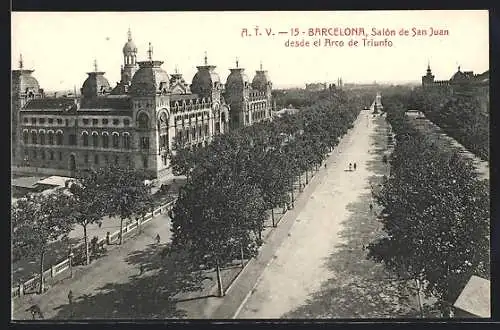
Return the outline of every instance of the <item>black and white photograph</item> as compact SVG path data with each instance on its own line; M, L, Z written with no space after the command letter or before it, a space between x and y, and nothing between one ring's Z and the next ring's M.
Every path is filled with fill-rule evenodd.
M10 192L11 322L118 320L311 320L454 320L491 318L490 267L490 105L489 14L487 10L363 11L198 11L100 12L12 11L11 16L11 187Z

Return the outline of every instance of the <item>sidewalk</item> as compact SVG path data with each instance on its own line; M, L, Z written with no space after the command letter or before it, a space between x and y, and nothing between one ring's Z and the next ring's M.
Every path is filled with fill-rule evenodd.
M67 258L71 246L74 248L79 245L84 243L83 228L80 224L75 224L73 229L69 234L67 240L60 240L50 243L44 258L44 270L45 270ZM33 257L23 258L17 261L12 264L12 284L15 285L20 282L24 282L39 274L40 265L39 256L31 256ZM105 238L107 232L112 233L120 229L120 218L104 216L100 227L98 224L88 224L87 231L89 245L92 238L96 236L100 239ZM179 187L179 183L173 184L170 180L167 184L172 185L172 189L171 194L175 194ZM169 180L176 179L182 183L183 177L174 177ZM127 220L124 220L124 226L127 225ZM169 198L165 197L164 202Z

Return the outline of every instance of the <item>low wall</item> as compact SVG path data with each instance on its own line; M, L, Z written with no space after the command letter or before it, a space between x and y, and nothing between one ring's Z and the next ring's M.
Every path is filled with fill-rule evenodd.
M150 221L155 217L161 214L166 214L173 206L176 200L174 200L155 209L144 217L123 227L123 233L124 237L128 235ZM70 258L66 258L48 269L44 271L44 282L48 279L53 278L72 267L72 261ZM27 281L11 288L11 297L22 296L27 290L33 290L39 283L39 276L35 276ZM120 229L109 235L109 243L119 241ZM74 247L73 252L75 254L84 254L84 248L85 250L84 242ZM103 238L98 241L99 246L106 244L106 238ZM74 259L75 255L71 258Z

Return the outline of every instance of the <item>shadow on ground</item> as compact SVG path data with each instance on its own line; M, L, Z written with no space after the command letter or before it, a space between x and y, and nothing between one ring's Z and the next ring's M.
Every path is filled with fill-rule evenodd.
M194 317L180 306L191 309L193 303L203 305L205 298L214 297L216 293L216 277L214 271L205 271L195 270L189 262L187 256L173 253L162 255L167 245L150 244L143 250L131 251L124 261L135 268L137 273L130 276L127 283L109 283L100 288L95 290L96 294L76 296L72 304L64 304L53 308L58 312L52 319L161 319ZM221 272L223 285L225 289L241 271L241 266L224 268ZM200 310L204 309L196 307Z
M165 246L159 246L152 244L143 250L131 252L124 261L137 268L137 274L129 277L129 281L125 283L109 283L100 288L92 295L75 296L75 300L71 305L66 304L53 308L58 311L54 319L149 319L182 318L186 316L185 311L178 309L174 297L181 292L199 289L203 281L203 274L193 271L182 256L173 254L162 257L162 251Z
M326 264L335 276L323 283L319 292L313 293L304 305L284 315L283 318L383 318L416 317L418 310L413 298L413 290L396 279L395 275L388 272L383 265L367 259L367 252L365 248L370 243L383 235L382 226L377 217L381 210L376 204L372 210L368 207L372 201L372 187L375 192L379 189L383 175L387 175L387 165L382 162L383 154L387 152L387 130L384 118L376 119L377 125L374 133L371 137L373 142L371 148L372 159L364 164L368 170L372 172L365 187L366 191L354 202L348 205L347 209L351 214L349 218L341 224L343 229L339 234L342 243L335 246L335 252L326 260Z
M50 243L47 249L47 252L44 258L44 270L48 269L53 265L65 259L68 255L70 246L74 246L80 242L81 238L68 238ZM15 284L26 281L39 273L40 265L40 258L37 254L35 256L18 260L12 264L12 273L13 283Z

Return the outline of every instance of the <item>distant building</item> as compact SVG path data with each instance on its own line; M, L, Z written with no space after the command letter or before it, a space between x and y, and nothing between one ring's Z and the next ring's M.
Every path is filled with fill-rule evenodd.
M144 169L153 178L162 178L170 175L168 156L172 149L173 142L176 137L187 147L200 147L208 144L215 135L271 118L272 101L271 94L272 85L267 72L260 67L251 83L238 63L223 85L213 65L209 65L205 54L204 65L199 65L190 85L179 72L169 74L161 67L164 62L153 59L153 49L150 43L147 60L137 61L137 49L129 30L128 39L123 48L123 64L121 68L121 80L112 88L103 72L98 70L96 63L83 84L78 97L75 93L61 97L46 97L35 78L31 74L34 70L24 70L20 61L20 69L12 71L12 163L22 172L30 171L46 175L74 176L77 170L97 168L110 164Z
M307 84L306 82L306 90L309 91L322 91L327 89L327 83L311 83Z
M440 90L450 95L473 96L478 98L481 104L482 110L489 110L489 70L479 74L474 74L473 71L461 71L459 65L457 72L448 80L435 80L435 76L433 75L429 63L428 65L426 75L422 76L422 86L424 90Z
M306 83L306 90L309 91L315 92L322 91L329 89L331 90L336 88L341 89L343 85L342 78L338 78L337 80L337 84L331 83Z
M295 108L294 108L290 105L286 108L284 108L280 110L273 113L273 116L276 117L280 117L286 114L292 115L297 113L299 110Z

